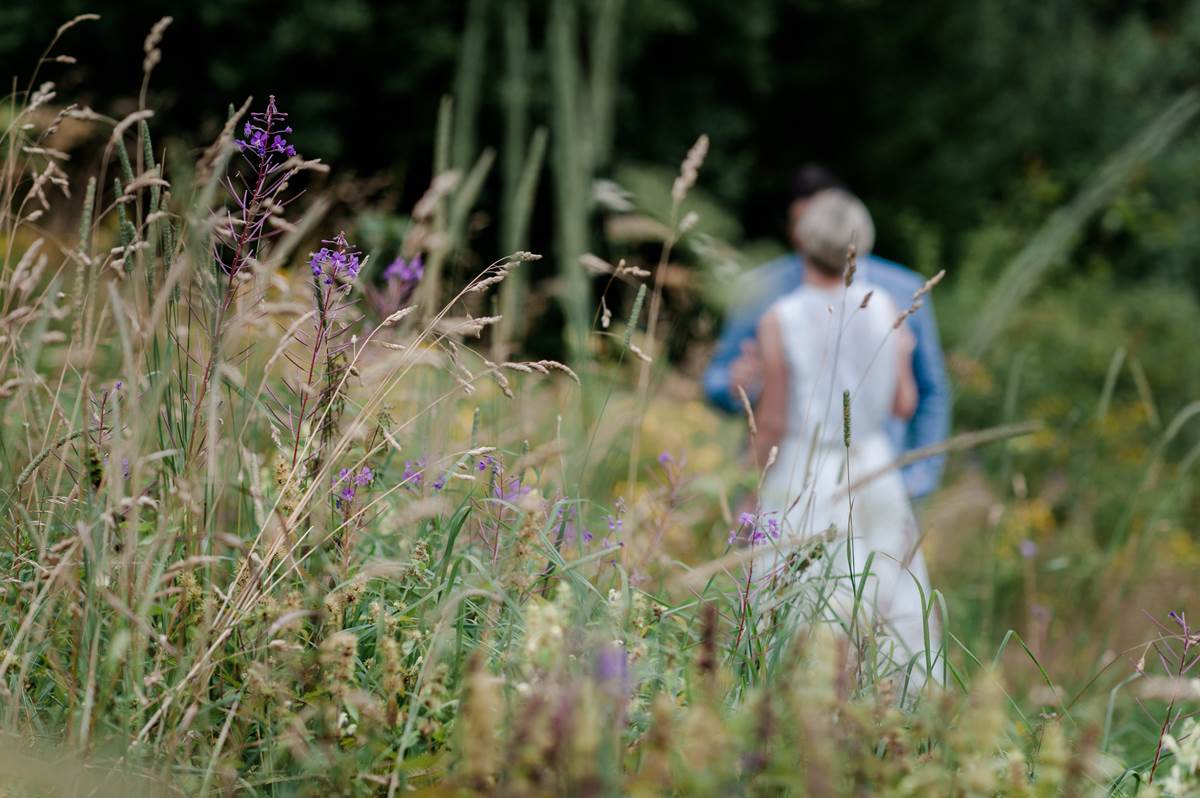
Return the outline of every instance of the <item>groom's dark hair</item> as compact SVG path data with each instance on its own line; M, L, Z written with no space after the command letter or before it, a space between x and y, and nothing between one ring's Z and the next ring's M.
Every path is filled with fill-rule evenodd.
M792 190L792 201L807 199L820 192L829 189L846 189L845 185L836 174L827 168L817 163L806 163L797 170L793 179Z

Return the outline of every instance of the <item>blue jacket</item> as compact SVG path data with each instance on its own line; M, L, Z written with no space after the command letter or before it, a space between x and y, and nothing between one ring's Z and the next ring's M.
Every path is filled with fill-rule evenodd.
M775 301L799 287L803 282L805 263L794 253L772 260L743 276L745 290L741 298L730 310L703 381L706 395L714 405L731 412L741 411L741 404L730 381L730 367L739 355L744 342L755 338L760 319ZM914 335L913 369L918 391L918 403L914 416L906 423L896 418L890 431L897 452L906 452L943 441L949 433L951 405L949 385L931 298L926 295L924 304L907 322ZM925 278L901 265L876 256L860 259L858 274L888 294L901 311L910 306L914 292L923 285ZM904 468L903 475L909 494L915 498L930 494L939 484L945 456L938 456L914 463Z

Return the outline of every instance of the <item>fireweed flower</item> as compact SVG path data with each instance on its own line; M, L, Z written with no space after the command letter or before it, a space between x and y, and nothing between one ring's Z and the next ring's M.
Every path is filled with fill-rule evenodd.
M423 277L425 269L421 253L407 259L400 255L383 270L381 277L382 286L368 281L363 287L368 302L376 313L382 317L386 317L400 310L410 300Z
M552 517L551 527L556 533L561 530L563 543L573 544L578 541L585 545L591 543L594 537L590 530L580 523L578 510L576 506L565 504L562 496L556 504Z
M402 256L398 256L385 270L383 274L384 280L388 282L397 281L403 283L417 283L422 279L424 272L423 258L419 254L406 261Z
M615 535L622 533L622 529L624 522L621 517L625 515L625 499L617 497L617 502L612 505L613 514L608 517L608 531Z
M354 477L354 481L357 486L362 487L369 485L372 480L374 475L372 469L364 465L360 472Z
M730 531L728 542L730 546L740 539L747 540L754 545L758 545L779 539L781 531L780 521L775 512L764 513L759 516L749 512L742 512L738 519L738 527Z
M294 197L285 197L289 178L294 172L286 163L298 154L287 138L293 131L287 123L287 114L279 110L272 94L264 111L251 113L242 130L243 138L233 141L249 168L248 174L239 170L225 182L227 190L238 207L237 213L231 216L228 227L225 231L227 247L216 254L220 269L230 277L230 290L234 285L233 279L255 255L260 242L274 234L266 232L266 223L272 216L285 208Z
M617 642L613 642L602 647L595 657L594 662L594 672L596 680L604 692L615 698L625 698L631 686L631 682L628 658L624 646Z
M424 479L424 472L426 464L426 458L422 457L415 461L405 461L404 468L402 475L402 483L412 490L420 490Z
M278 111L273 94L269 99L266 112L251 113L251 119L244 124L243 131L244 138L234 141L241 152L247 153L260 159L266 159L274 155L278 155L288 158L298 155L296 149L282 136L293 132L291 127L285 124L287 115Z
M334 239L322 242L328 245L310 254L309 262L313 275L327 285L332 285L335 280L352 281L357 277L362 265L361 255L347 240L344 232L340 232Z
M514 476L506 480L498 480L493 489L494 496L499 499L510 504L515 504L524 496L531 492L531 488L522 485L520 480Z
M337 476L333 480L333 491L336 497L336 503L339 508L345 503L353 502L357 495L355 488L367 487L373 479L374 473L370 467L364 465L360 471L356 473L345 467L340 469Z

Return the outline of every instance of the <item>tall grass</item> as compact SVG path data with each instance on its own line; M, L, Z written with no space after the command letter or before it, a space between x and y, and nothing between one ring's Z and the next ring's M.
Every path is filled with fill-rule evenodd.
M580 384L569 364L491 359L472 343L495 325L490 295L538 256L513 251L458 286L442 270L491 162L476 156L445 105L432 184L412 212L396 274L325 221L326 202L294 203L309 174L328 167L275 142L305 120L280 116L286 100L243 104L194 166L166 161L153 139L149 107L116 121L58 99L53 83L13 95L4 140L0 341L3 614L0 618L0 784L19 793L331 794L976 795L1132 794L1177 742L1178 698L1165 711L1153 765L1126 770L1102 752L1099 714L1060 702L1039 715L1006 692L1001 673L955 641L955 618L945 616L951 666L945 684L919 687L912 666L886 656L886 635L868 622L837 630L819 621L830 587L820 541L796 546L783 578L764 584L750 577L758 548L729 550L721 521L693 515L701 480L679 451L641 457L627 439L658 411L645 358L655 342L664 273L599 263L612 279L636 283L639 297L625 320L578 302L569 320L580 361L603 357L606 377L590 380L599 417L580 418ZM583 110L564 105L554 127L563 268L581 275L584 157L566 140ZM535 133L528 157L508 164L509 242L520 241L544 140ZM54 136L71 124L106 142L92 167L72 171ZM1159 643L1182 651L1162 690L1184 685L1194 640L1183 619ZM552 56L574 59L572 9L557 1L550 10ZM677 203L698 179L703 152L692 151L677 185ZM579 76L568 70L555 89L561 102L576 90ZM146 42L146 83L156 62L158 26ZM415 257L428 264L422 285L411 285ZM649 309L645 348L633 333ZM601 16L612 25L620 3L605 3ZM510 142L522 144L524 125L514 119ZM692 221L672 218L672 242Z

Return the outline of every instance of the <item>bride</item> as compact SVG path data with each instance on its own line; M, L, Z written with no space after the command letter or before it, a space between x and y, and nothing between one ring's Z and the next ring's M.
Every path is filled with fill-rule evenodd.
M848 252L868 253L874 241L874 225L864 204L848 192L833 188L815 196L799 222L798 235L806 256L805 280L801 287L778 300L763 318L758 334L764 366L762 389L755 411L758 429L753 448L756 468L767 468L760 493L760 513L780 519L783 532L774 555L767 558L776 572L787 568L788 556L798 542L832 534L823 556L828 599L822 616L849 629L875 629L880 651L904 669L911 665L915 684L920 684L939 647L935 615L927 611L930 589L916 524L899 471L886 468L896 457L885 429L892 415L907 419L914 412L918 395L911 367L912 337L898 320L899 311L883 292L874 290L865 269L857 273ZM856 486L855 480L875 476Z

